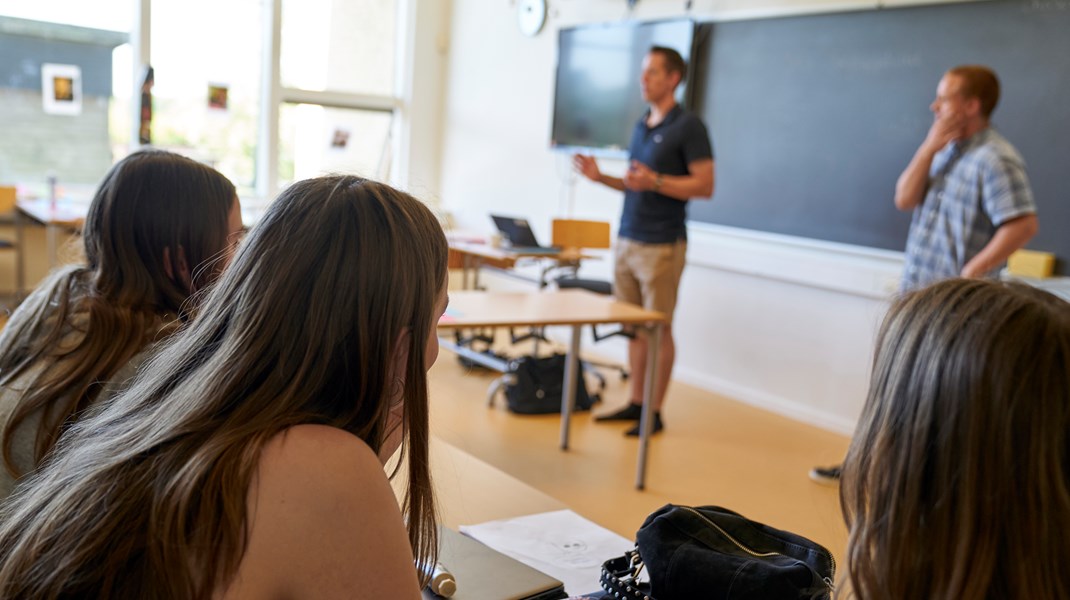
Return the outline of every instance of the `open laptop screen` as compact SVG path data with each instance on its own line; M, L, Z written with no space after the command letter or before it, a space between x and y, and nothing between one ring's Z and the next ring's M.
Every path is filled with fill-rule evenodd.
M534 234L527 220L520 218L508 217L496 215L490 215L502 236L513 248L542 248L535 238Z

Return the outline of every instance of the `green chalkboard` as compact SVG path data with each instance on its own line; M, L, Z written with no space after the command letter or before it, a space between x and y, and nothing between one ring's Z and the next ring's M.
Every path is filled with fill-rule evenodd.
M885 249L903 250L910 217L893 208L894 183L928 130L932 117L929 108L942 73L956 64L987 64L999 74L1004 92L992 122L1024 156L1038 206L1041 230L1028 247L1055 253L1060 259L1058 270L1066 275L1070 246L1070 0L974 2L790 17L708 23L699 28L694 105L709 125L716 152L717 182L713 202L690 202L691 220Z

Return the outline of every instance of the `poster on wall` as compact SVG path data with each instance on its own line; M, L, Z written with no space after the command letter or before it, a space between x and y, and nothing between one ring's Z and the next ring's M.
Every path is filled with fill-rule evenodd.
M333 132L330 147L339 150L344 150L348 144L350 134L349 130L341 127L336 127Z
M154 69L148 64L144 69L140 97L139 124L139 143L143 145L151 145L152 98L152 88L154 84Z
M208 84L208 108L220 111L226 111L228 107L228 98L229 86L224 84L214 83Z
M42 80L43 109L46 114L67 115L79 115L82 111L82 98L81 71L80 66L48 63L43 63L41 67Z

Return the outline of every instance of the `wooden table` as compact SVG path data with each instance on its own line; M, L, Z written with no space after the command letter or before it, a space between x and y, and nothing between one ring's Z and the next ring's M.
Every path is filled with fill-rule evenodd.
M83 227L89 207L87 202L65 199L59 199L54 202L46 198L21 198L16 201L16 232L19 255L16 267L16 278L17 294L22 297L25 291L25 275L24 226L27 218L46 227L46 239L49 267L54 268L58 263L57 239L60 230L69 230L78 231Z
M23 247L24 237L23 228L27 219L46 227L46 239L49 268L55 268L58 263L58 234L60 230L79 231L83 228L90 206L90 200L81 200L66 198L59 198L54 202L47 198L19 198L16 202L16 231L19 254L16 269L17 293L21 298L24 294L25 267ZM243 204L241 213L244 227L249 228L262 216L266 208L264 203L246 201L247 205Z
M543 268L537 281L540 288L547 286L546 276L551 269L565 267L578 267L581 260L593 257L583 253L578 249L569 248L556 252L539 252L528 250L518 250L506 247L497 247L486 244L467 241L450 241L449 246L452 268L460 267L462 271L462 289L479 289L479 273L482 268L489 267L506 270L514 268L518 261L528 259L550 261L550 265Z
M502 327L569 326L571 330L570 346L567 354L562 398L560 446L562 450L568 450L570 421L575 402L575 395L582 327L591 324L626 324L644 328L650 333L650 339L640 425L640 435L636 485L638 489L644 489L649 437L652 426L651 409L659 346L665 319L663 314L582 290L568 290L533 292L486 292L465 290L450 293L449 307L439 324L439 329ZM444 336L439 343L456 351L458 345Z
M436 500L442 524L457 531L462 526L568 508L564 504L514 477L432 435L430 449L430 459ZM398 474L391 482L399 501L404 491L407 474L404 463ZM386 468L389 473L397 458L396 454Z
M564 504L514 477L432 435L430 442L430 465L435 501L441 526L457 531L463 526L567 509ZM398 470L398 475L390 480L400 506L403 501L408 478L407 464L403 462ZM392 472L401 453L396 453L386 465L387 474ZM422 598L440 598L425 589ZM450 543L448 539L439 538L440 549ZM597 587L596 580L592 580L592 587Z

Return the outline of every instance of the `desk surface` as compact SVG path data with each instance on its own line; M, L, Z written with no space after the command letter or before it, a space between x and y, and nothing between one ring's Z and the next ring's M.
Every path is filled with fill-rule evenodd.
M22 213L43 224L75 228L80 228L84 223L89 207L87 203L65 200L57 200L54 206L49 199L20 199L16 201L16 206Z
M646 310L637 306L583 290L559 290L555 291L529 292L459 291L450 292L448 309L439 323L439 328L528 326L535 325L578 325L612 323L639 323L664 322L664 315L659 312Z
M455 530L460 526L538 513L566 509L564 504L481 460L433 436L431 437L430 456L434 487L442 524ZM404 467L392 482L396 494L401 495L407 478Z
M583 254L578 248L565 248L558 252L541 252L517 250L507 247L495 247L488 244L460 241L451 241L449 245L450 249L474 256L495 260L515 260L521 258L546 258L561 261L573 261L591 257Z
M42 224L79 229L83 226L89 210L90 201L64 198L57 200L54 209L51 201L46 198L37 198L23 197L16 201L17 208L24 214ZM243 225L250 227L261 217L266 209L265 205L253 203L242 204L242 217Z

